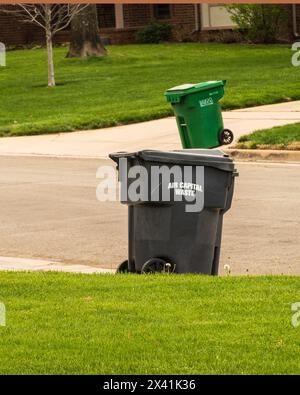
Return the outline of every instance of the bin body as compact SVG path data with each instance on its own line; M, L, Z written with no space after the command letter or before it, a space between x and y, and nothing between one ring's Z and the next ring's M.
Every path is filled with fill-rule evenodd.
M161 258L175 265L175 273L199 273L213 275L218 273L222 229L223 215L231 206L234 186L234 176L236 175L233 162L220 151L196 150L184 150L168 152L146 150L131 154L121 153L111 154L110 157L118 163L120 158L127 157L127 176L132 166L143 166L150 175L152 166L160 167L164 166L169 170L175 165L180 167L189 166L193 168L192 185L196 184L198 180L195 173L197 167L203 169L203 191L203 206L201 211L193 212L186 212L187 203L184 199L176 202L173 195L169 201L153 201L153 191L159 190L160 198L167 185L160 180L156 181L149 178L144 181L148 183L148 197L144 200L132 201L127 195L121 203L129 205L128 258L130 271L141 273L143 264L152 258ZM134 180L126 180L128 190ZM168 181L173 182L172 176ZM119 182L124 182L124 177Z
M173 108L183 148L214 148L220 146L220 135L224 128L221 109L219 101L224 96L224 89L225 81L211 81L194 85L190 84L181 85L170 89L165 92L166 100L170 102Z

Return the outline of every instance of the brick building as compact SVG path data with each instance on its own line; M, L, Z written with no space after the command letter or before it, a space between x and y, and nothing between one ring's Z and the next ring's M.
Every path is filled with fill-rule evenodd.
M195 41L226 40L230 41L233 37L233 33L232 29L234 25L226 8L220 4L98 4L98 13L101 37L108 43L115 44L131 43L135 42L136 32L143 27L153 21L163 22L173 25L173 38L178 41ZM36 26L29 24L25 24L15 19L14 16L0 13L0 41L9 46L28 45L36 43L40 44L44 42L43 32ZM300 29L300 6L288 4L287 7L289 14L289 20L285 34L286 37L291 39L298 35L298 24ZM61 43L69 41L69 32L67 28L65 31L59 32L54 40Z

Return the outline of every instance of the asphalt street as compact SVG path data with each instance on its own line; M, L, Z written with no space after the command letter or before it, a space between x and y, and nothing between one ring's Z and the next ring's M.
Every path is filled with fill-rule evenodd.
M68 264L80 264L113 268L127 256L127 208L118 202L99 202L96 198L96 188L99 181L96 177L97 167L111 163L106 160L8 156L1 156L0 161L0 256L52 260ZM241 162L236 165L240 175L236 180L236 188L232 208L224 217L223 238L221 258L221 273L225 264L230 264L231 274L300 274L300 164L251 163Z

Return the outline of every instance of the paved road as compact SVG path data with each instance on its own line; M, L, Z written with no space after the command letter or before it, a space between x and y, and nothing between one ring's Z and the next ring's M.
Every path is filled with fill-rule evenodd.
M0 161L0 256L44 259L64 262L68 264L83 264L113 268L127 255L127 210L117 202L101 203L96 200L95 192L97 183L96 172L98 166L109 163L107 161L92 159L66 159L34 157L9 157L1 156ZM232 210L225 215L221 266L229 262L233 274L300 274L300 165L238 163L240 176L237 180L235 195Z

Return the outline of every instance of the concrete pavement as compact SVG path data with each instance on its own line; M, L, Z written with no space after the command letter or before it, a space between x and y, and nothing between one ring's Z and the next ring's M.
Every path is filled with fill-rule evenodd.
M89 270L96 268L114 269L127 255L127 208L117 202L99 203L95 194L97 185L96 172L98 167L109 162L96 159L71 159L40 157L9 157L1 156L0 161L0 258L0 269L18 263L17 269L41 266L43 271L51 266L69 270L84 266ZM232 274L300 274L300 188L300 164L244 163L237 163L237 168L240 174L236 181L236 188L232 209L224 216L223 240L221 258L221 273L225 263L230 265ZM10 257L26 259L19 261Z
M0 138L0 155L38 155L72 157L103 158L107 158L108 154L115 151L134 151L142 149L177 149L181 146L175 121L173 117L163 119L123 126L96 130L49 135L6 138ZM236 138L256 130L266 128L288 124L296 122L300 122L300 101L290 102L225 112L223 113L225 126L233 131Z
M0 270L3 271L61 271L71 273L83 273L87 274L102 273L115 273L115 270L92 266L79 264L63 264L59 262L48 261L40 259L34 259L10 257L0 257Z

